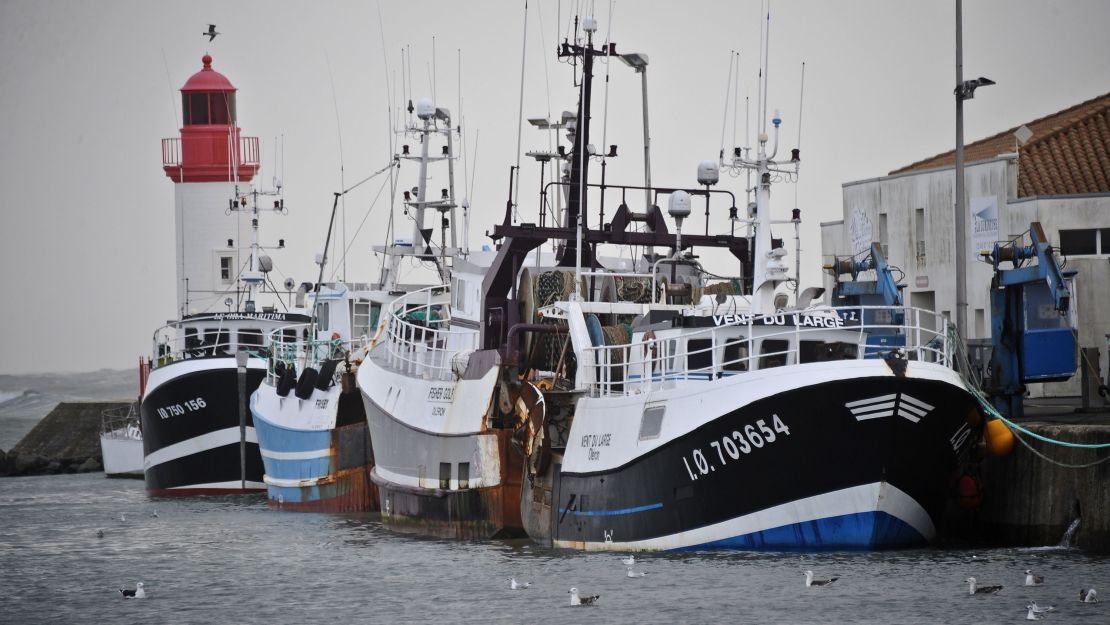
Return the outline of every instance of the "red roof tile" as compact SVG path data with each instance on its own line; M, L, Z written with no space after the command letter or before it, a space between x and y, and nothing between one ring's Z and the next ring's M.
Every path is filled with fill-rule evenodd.
M1019 149L1018 197L1091 193L1110 193L1110 93L1025 124L1033 133L1031 140ZM988 159L1016 150L1015 127L965 146L965 163ZM906 167L890 172L891 175L954 166L955 154L954 150L912 164Z

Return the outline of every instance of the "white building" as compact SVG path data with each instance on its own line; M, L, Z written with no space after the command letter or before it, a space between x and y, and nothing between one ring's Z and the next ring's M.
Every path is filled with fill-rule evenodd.
M965 147L965 191L969 215L966 278L968 293L967 338L990 338L990 298L991 266L978 260L980 250L989 250L994 240L1009 240L1028 230L1031 221L1039 221L1061 257L1067 260L1066 270L1078 270L1074 285L1073 304L1077 313L1079 347L1099 347L1103 378L1107 372L1110 325L1110 93L1023 125L1032 132L1023 145L1017 137L1020 126L970 144ZM938 311L954 320L955 309L954 150L893 171L886 177L843 183L843 220L821 223L822 251L825 260L859 252L873 240L881 243L890 264L904 270L906 304ZM1042 391L1051 395L1078 395L1080 375ZM831 275L824 285L831 291Z

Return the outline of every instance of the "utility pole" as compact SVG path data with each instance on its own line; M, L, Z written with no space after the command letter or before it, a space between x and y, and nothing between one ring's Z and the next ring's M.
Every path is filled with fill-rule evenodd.
M976 87L996 84L989 79L983 77L965 82L963 78L962 35L962 0L956 0L956 87L954 91L956 103L955 199L955 227L956 317L956 325L958 333L962 339L967 340L967 293L966 276L968 239L967 232L967 211L965 197L964 162L963 101L974 97Z

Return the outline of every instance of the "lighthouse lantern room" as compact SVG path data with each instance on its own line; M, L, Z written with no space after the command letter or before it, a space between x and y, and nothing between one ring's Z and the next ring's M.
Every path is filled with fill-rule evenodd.
M203 68L188 79L181 89L183 123L179 138L162 139L163 169L175 184L175 210L177 301L179 315L224 312L227 298L236 296L238 277L249 259L249 239L251 226L249 212L229 210L229 201L239 201L248 194L250 183L259 170L259 138L241 136L236 117L236 89L225 76L212 69L212 57L206 54L202 59Z

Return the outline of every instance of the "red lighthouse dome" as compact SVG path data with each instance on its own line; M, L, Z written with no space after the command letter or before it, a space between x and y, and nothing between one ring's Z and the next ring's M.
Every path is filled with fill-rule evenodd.
M180 139L163 139L163 164L166 174L176 182L225 182L238 180L248 183L258 171L258 137L241 137L236 118L236 89L226 77L212 69L212 58L207 54L202 58L203 68L189 78L181 89L183 122Z

